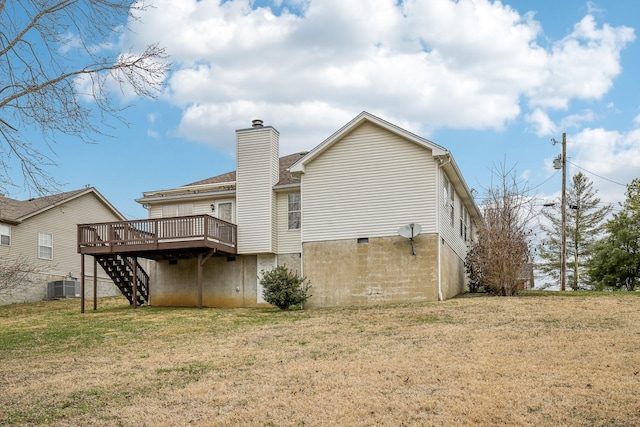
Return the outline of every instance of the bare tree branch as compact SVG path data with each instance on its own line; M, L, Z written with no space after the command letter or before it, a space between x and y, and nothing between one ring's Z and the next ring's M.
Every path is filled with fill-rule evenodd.
M46 0L1 0L0 5L0 171L0 191L19 184L18 174L22 175L22 184L40 194L58 185L48 170L56 163L52 160L53 146L61 135L71 136L88 143L95 142L97 135L108 135L109 118L125 122L120 113L127 107L114 100L113 88L119 85L122 92L130 92L142 97L152 98L159 94L169 69L166 51L155 43L140 49L134 46L125 52L119 45L127 19L138 19L136 14L149 8L145 3L122 0L60 0L54 3ZM23 133L28 129L38 129L43 137L36 141L28 140ZM50 152L43 152L41 146L44 141ZM96 124L94 114L99 114L100 123Z
M1 259L0 262L0 296L9 296L13 295L14 291L18 291L27 285L35 284L37 280L37 274L41 272L41 271L38 267L22 258L12 259L13 260Z
M524 268L530 261L530 252L528 239L530 232L528 224L533 216L530 201L526 195L526 188L521 188L516 178L515 168L508 169L503 165L493 171L493 176L498 179L497 184L493 184L486 192L486 197L483 207L484 224L479 227L476 240L472 243L465 262L471 283L476 286L483 286L486 291L493 294L506 296L513 295L518 291L518 280L522 278Z

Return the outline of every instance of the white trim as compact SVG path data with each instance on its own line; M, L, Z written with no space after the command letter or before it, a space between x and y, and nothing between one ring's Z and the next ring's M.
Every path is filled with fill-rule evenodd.
M156 196L157 197L162 197L166 195L170 195L176 193L188 192L189 193L199 193L203 191L212 190L219 187L227 187L236 185L236 181L230 181L224 182L205 184L183 186L175 188L162 190L155 190L143 192L143 199L144 199Z

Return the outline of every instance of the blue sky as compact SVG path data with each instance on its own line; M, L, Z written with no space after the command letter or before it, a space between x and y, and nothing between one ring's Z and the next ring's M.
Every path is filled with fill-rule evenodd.
M67 191L93 185L128 218L146 218L147 212L133 200L146 191L176 187L235 169L234 149L235 129L249 127L252 118L260 118L280 131L281 155L311 149L364 109L451 150L469 186L478 190L479 200L491 181L491 169L502 163L513 167L538 201L558 199L562 176L551 167L561 148L550 141L568 135L569 176L582 170L593 182L604 202L623 201L625 185L640 175L640 45L637 39L640 26L640 2L633 0L592 1L556 0L490 2L485 0L370 0L365 8L362 2L299 0L256 1L160 0L119 40L123 48L157 42L166 47L174 65L163 92L156 100L142 100L118 93L126 110L129 127L110 121L112 138L103 138L91 145L61 136L53 148L58 166L50 171ZM31 195L17 189L10 197L25 198Z

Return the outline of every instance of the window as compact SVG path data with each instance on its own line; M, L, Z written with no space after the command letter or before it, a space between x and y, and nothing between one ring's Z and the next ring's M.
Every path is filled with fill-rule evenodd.
M449 200L450 218L450 222L452 226L454 226L455 208L455 195L453 186L450 182L449 195Z
M288 229L293 230L300 229L301 221L301 208L300 193L292 193L288 195Z
M173 217L182 216L193 215L193 204L178 204L162 205L162 217Z
M468 239L468 213L464 206L464 204L462 200L460 200L460 235L463 239L465 241L469 240Z
M53 260L53 239L51 234L43 233L38 233L38 256L40 259L44 259Z
M452 226L454 226L455 206L454 204L455 198L453 185L446 176L443 176L443 202L445 209L449 212L450 216L450 222Z
M448 207L449 193L449 181L447 177L443 175L443 202L443 206Z
M217 217L222 220L233 223L233 207L232 202L218 202L217 205Z
M0 245L3 245L10 246L11 242L11 229L9 225L4 224L0 224Z

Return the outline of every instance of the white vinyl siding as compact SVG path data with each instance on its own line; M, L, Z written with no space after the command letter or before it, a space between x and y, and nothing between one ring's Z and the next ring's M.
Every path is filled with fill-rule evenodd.
M38 233L38 258L48 260L53 260L53 235L46 233Z
M395 236L400 226L412 223L420 224L424 233L435 233L436 198L436 164L429 150L379 127L367 122L352 131L307 165L302 178L303 187L302 198L303 213L302 218L303 241L320 241L349 238Z
M11 245L11 228L9 225L5 224L0 224L0 245L9 246Z
M300 239L301 233L300 229L296 229L290 230L288 226L289 214L289 195L293 193L277 193L277 203L278 207L277 212L277 253L281 254L290 253L301 253L301 241Z
M77 251L77 224L118 221L122 219L114 213L91 192L63 204L23 220L20 224L11 226L11 247L2 247L3 251L1 256L10 258L19 257L27 261L39 270L41 278L36 286L25 288L19 296L19 301L38 301L46 297L46 282L54 280L59 280L71 273L73 277L81 278L81 257ZM53 261L39 258L39 240L38 233L43 232L52 235L53 251ZM108 289L114 289L110 295L116 295L118 291L111 280L102 269L98 268L98 281ZM85 261L87 280L92 283L92 257L86 257Z
M224 195L223 198L213 198L201 199L182 203L152 204L149 208L149 218L151 219L164 217L163 211L167 212L169 216L175 216L168 213L172 210L175 212L175 206L182 204L184 205L189 204L192 206L191 215L199 215L208 214L218 217L217 203L229 202L235 205L235 202L232 195ZM232 216L233 220L229 222L235 222L235 207L232 207L233 214ZM163 206L174 206L166 208ZM215 208L212 210L211 205Z
M275 252L276 242L276 199L273 189L278 180L279 161L278 156L278 134L276 130L270 127L237 130L237 169L236 192L236 215L238 227L238 254Z
M463 259L465 258L467 249L467 243L465 236L463 221L465 214L468 219L468 212L463 201L456 192L452 182L441 169L441 181L440 188L443 195L443 203L440 204L440 214L441 218L440 225L440 234L456 253ZM455 209L456 205L455 200L457 200L458 209Z

